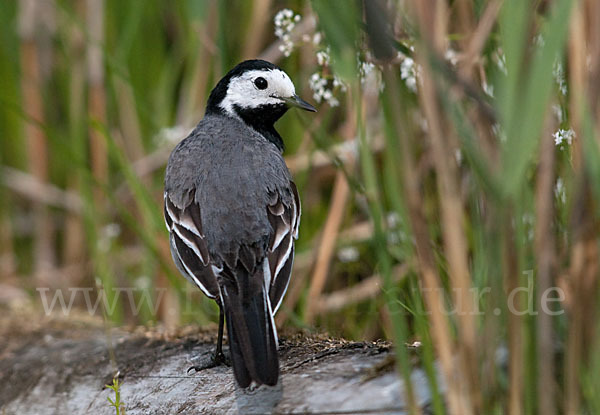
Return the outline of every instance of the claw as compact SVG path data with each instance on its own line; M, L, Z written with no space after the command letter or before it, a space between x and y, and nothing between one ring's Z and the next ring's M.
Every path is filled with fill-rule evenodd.
M192 367L188 368L186 373L189 374L192 369L196 371L197 372L201 370L202 370L202 368L198 366L190 366Z
M194 366L190 367L187 371L188 375L192 369L198 372L202 370L212 368L223 364L227 366L231 366L231 362L229 358L222 352L223 328L224 324L224 313L222 307L219 302L219 321L218 338L215 353L211 355L209 362L200 366Z
M216 354L212 354L210 360L206 363L202 365L197 366L195 365L188 368L187 373L188 374L193 370L197 372L207 369L213 368L222 365L231 366L231 360L223 353L221 352Z

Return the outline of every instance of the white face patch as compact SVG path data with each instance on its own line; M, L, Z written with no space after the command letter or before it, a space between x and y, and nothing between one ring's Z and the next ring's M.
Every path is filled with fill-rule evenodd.
M226 95L219 105L224 110L229 114L238 117L233 108L236 105L242 108L254 108L264 105L281 104L283 101L277 97L287 98L295 96L295 88L289 76L283 71L276 69L270 69L268 70L253 70L244 73L240 76L233 78L229 81L228 89ZM267 88L260 90L255 83L255 80L260 77L267 81Z

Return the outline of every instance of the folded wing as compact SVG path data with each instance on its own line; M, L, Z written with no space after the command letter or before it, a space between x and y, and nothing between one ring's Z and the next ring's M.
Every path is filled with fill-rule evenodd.
M273 231L269 242L268 257L271 279L269 283L269 295L273 309L273 314L278 310L289 284L294 255L294 241L298 236L298 230L301 213L301 207L297 189L294 183L290 181L290 186L293 196L291 203L285 204L279 194L275 192L270 195L269 204L267 208L267 215Z
M186 278L196 285L209 297L215 299L219 297L219 289L216 276L220 270L211 260L202 229L200 206L195 201L193 189L188 199L190 203L180 208L171 199L168 193L164 193L164 214L166 225L170 234L171 253L178 268Z

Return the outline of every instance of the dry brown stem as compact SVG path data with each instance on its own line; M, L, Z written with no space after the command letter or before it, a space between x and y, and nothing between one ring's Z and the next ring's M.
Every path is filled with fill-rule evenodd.
M65 191L51 184L42 182L38 178L34 176L9 167L2 167L0 171L0 178L8 189L41 205L47 205L61 208L76 214L81 214L82 202L78 194L71 191Z
M72 57L71 64L71 73L69 85L69 112L71 139L72 146L80 149L84 147L83 143L87 142L87 132L85 127L86 111L85 99L86 81L85 54L85 35L82 27L78 24L70 24L68 28L68 39ZM79 263L85 260L86 245L83 219L80 214L75 214L71 212L65 212L64 247L62 257L65 264ZM76 194L82 190L82 179L80 175L74 173L69 179L67 185L70 192ZM76 0L75 5L75 10L79 19L84 20L85 16L85 0Z
M464 399L468 391L461 387L460 379L461 375L455 363L455 352L451 336L449 323L442 311L441 306L444 302L442 285L438 274L425 220L422 209L423 204L420 181L416 173L415 163L412 157L413 147L410 132L402 121L397 116L394 120L401 147L401 155L405 196L408 209L408 213L414 236L422 284L424 298L427 309L430 313L431 333L434 345L440 360L444 380L449 389L448 396L449 412L454 415L469 414L468 410L464 413L465 404ZM385 81L391 91L392 105L397 114L401 114L401 104L399 100L399 89L397 76L395 72L386 71L384 75Z
M509 360L509 380L508 413L518 415L523 414L523 393L524 381L523 377L524 369L524 349L522 332L523 330L523 317L513 312L509 312L508 317L508 338ZM504 280L507 293L512 293L520 287L520 277L517 254L515 246L515 231L509 226L504 229L504 262L505 266L504 270ZM514 300L516 309L521 309L522 298L518 297ZM512 216L505 212L504 223L509 223Z
M269 21L272 0L255 0L252 4L252 11L248 27L249 31L242 55L243 59L253 59L258 55L268 28L270 28Z
M543 296L546 291L552 287L555 264L555 240L552 225L554 214L554 196L553 192L555 161L555 147L551 135L551 123L547 122L541 142L540 159L538 170L536 190L536 197L535 249L537 261L537 305L539 312L537 320L537 348L538 370L537 374L538 408L539 412L548 415L556 415L556 400L551 398L555 396L554 392L555 376L553 330L552 316L544 312L541 307Z
M106 95L104 87L104 63L101 46L104 39L104 0L86 0L86 21L88 26L89 38L87 53L87 68L89 87L88 108L90 118L102 124L106 124ZM107 183L108 169L108 162L106 144L101 132L91 126L89 131L90 141L91 170L96 180L102 184ZM95 189L94 194L95 201L99 206L103 195L99 189Z
M311 281L308 294L306 313L306 321L312 323L316 314L319 298L324 288L326 283L332 257L335 249L339 231L346 208L348 198L350 194L350 188L345 175L343 171L339 170L336 174L333 190L332 200L329 211L322 234L322 238L318 248L314 272ZM344 134L347 140L354 139L356 132L356 127L354 123L355 115L351 105L349 105L346 127L344 129ZM348 170L352 170L354 165L354 159L350 158L345 165Z
M452 134L440 111L436 87L426 54L426 51L418 56L422 67L422 87L419 91L423 110L428 123L431 148L439 193L444 247L449 267L449 275L452 282L455 306L458 310L458 324L460 341L458 342L459 362L464 378L459 381L465 383L459 387L468 389L469 394L461 397L463 414L476 413L481 400L477 387L479 383L475 363L477 359L475 352L476 337L473 306L470 293L471 281L467 253L467 243L463 228L464 212L460 196L459 177L453 155L455 150L449 145L453 140L447 136ZM421 33L425 41L433 45L436 54L440 55L445 45L446 33L432 26L433 21L441 19L446 10L438 3L420 2L417 8L421 28L432 28L432 32ZM466 18L467 10L462 7L464 13Z
M383 282L382 278L379 274L375 274L354 285L328 294L321 297L316 305L317 313L325 313L338 311L349 305L352 305L375 297L381 293L382 286ZM397 283L405 277L409 269L408 264L402 264L393 268L392 272L393 278L393 282Z
M39 57L41 52L38 46L38 31L44 31L45 27L42 14L49 8L53 8L53 3L40 4L34 0L20 0L20 18L21 54L23 107L27 118L33 121L25 124L24 132L27 142L27 151L30 171L37 180L42 183L48 182L48 145L44 131L39 127L45 123L42 92L42 78ZM37 203L33 205L35 226L34 247L34 272L39 280L43 280L43 270L53 266L55 262L53 247L54 228L50 214L46 206Z
M583 152L581 140L576 140L573 144L573 164L575 172L576 198L575 207L571 213L571 219L573 243L571 248L569 278L569 289L574 299L569 310L569 323L565 362L565 388L564 411L568 414L580 413L581 407L580 385L579 381L584 347L584 330L586 317L586 293L584 289L585 281L589 274L597 264L597 260L588 258L587 251L590 244L595 245L589 234L592 228L591 219L593 215L588 197L590 191L585 171ZM583 111L585 107L585 100L584 96L587 82L586 59L587 53L585 7L585 3L579 2L575 7L571 19L568 55L569 69L570 109L572 126L578 136L582 138Z

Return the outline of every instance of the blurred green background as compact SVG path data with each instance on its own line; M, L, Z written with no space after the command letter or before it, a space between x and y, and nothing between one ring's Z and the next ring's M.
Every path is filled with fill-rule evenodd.
M431 410L435 414L600 413L600 348L598 344L598 203L600 199L600 4L594 0L367 0L363 1L195 0L7 0L0 6L0 307L30 304L44 314L89 313L116 324L204 325L217 320L216 306L179 276L172 263L162 213L163 175L168 154L202 117L209 90L233 66L246 58L262 58L280 65L294 81L299 95L319 107L316 115L291 111L276 125L286 143L285 156L304 204L292 282L277 318L278 326L313 329L356 340L390 339L396 344L396 368L406 379L415 365L425 368L434 391L443 383L443 394L435 394Z

